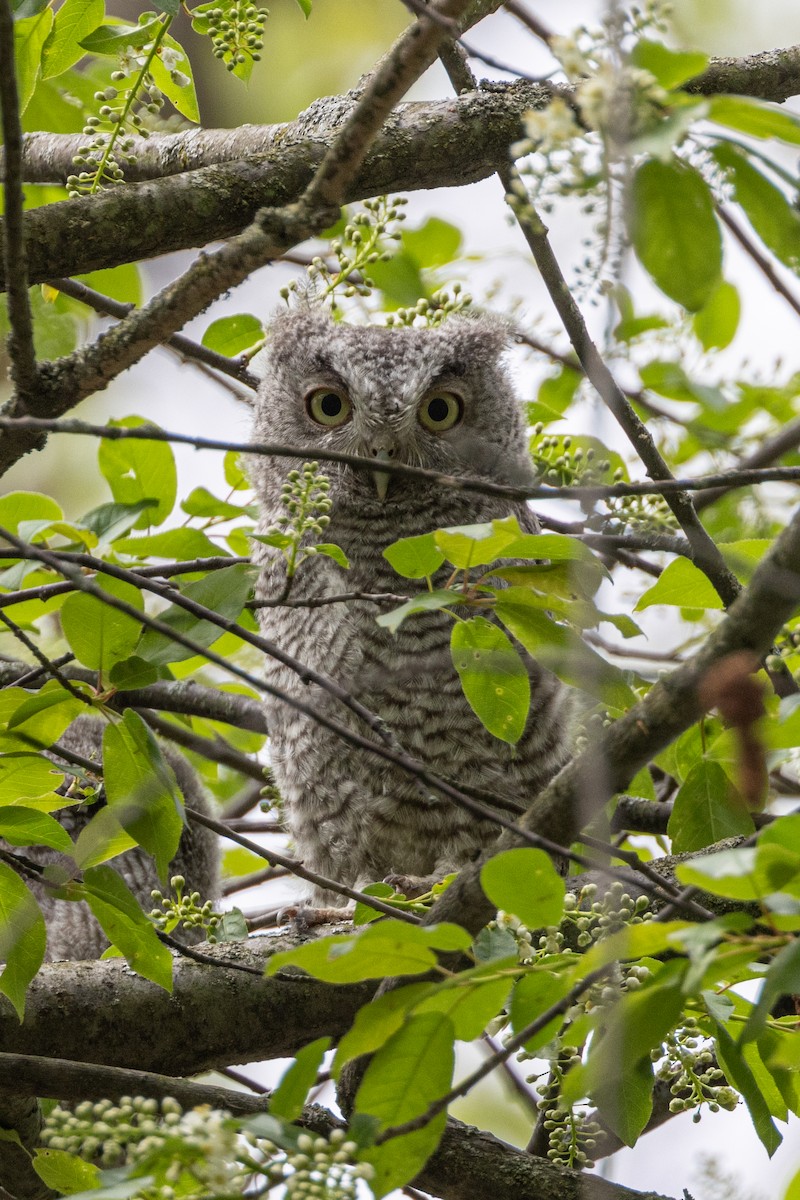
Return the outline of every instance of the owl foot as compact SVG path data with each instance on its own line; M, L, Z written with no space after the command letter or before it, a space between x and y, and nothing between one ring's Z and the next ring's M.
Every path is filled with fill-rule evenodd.
M352 903L340 908L328 907L316 907L309 904L289 905L279 913L278 924L291 922L299 933L305 932L317 926L352 921L356 904Z
M401 874L390 874L385 877L383 882L389 885L408 899L414 899L425 894L430 891L434 884L440 881L436 875L420 876Z

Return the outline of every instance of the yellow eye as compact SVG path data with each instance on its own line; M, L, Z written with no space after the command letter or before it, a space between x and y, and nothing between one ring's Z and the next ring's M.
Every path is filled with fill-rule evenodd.
M349 420L351 413L351 403L345 392L331 387L314 389L306 398L306 408L309 415L315 422L329 428L339 427Z
M441 390L434 390L423 399L419 409L418 416L421 424L427 429L433 432L442 432L450 429L460 421L463 415L463 402L460 396L452 392Z

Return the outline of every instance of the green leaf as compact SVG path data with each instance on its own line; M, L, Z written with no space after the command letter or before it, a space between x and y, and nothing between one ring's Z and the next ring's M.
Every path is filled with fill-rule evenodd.
M42 65L43 49L52 29L54 17L51 8L45 8L40 14L14 21L14 48L18 98L20 114L24 113L33 95Z
M462 234L458 227L440 218L434 216L429 218L417 229L402 229L401 244L421 268L440 267L453 261L461 252L463 239Z
M141 559L153 557L185 561L200 558L225 556L226 552L199 530L187 527L169 530L158 534L121 538L116 541L115 550Z
M104 781L109 810L122 826L155 860L160 879L166 880L170 861L175 857L183 827L183 806L181 792L171 766L163 756L157 741L140 716L129 708L118 723L106 725L103 738Z
M50 794L63 783L65 767L60 770L54 764L39 754L25 754L0 756L0 806L24 804L27 799L35 799Z
M440 986L416 1005L416 1013L440 1012L446 1015L452 1023L456 1040L472 1041L483 1033L488 1023L502 1011L510 990L511 980L507 975L483 980L478 972L463 972L452 986ZM513 961L508 961L507 966L515 968L517 961L516 955ZM488 970L493 973L499 969L493 964ZM480 968L480 972L486 973L486 968Z
M0 526L18 534L20 521L41 520L49 522L63 519L63 511L58 503L49 496L37 492L15 491L0 498Z
M181 504L182 510L191 516L212 517L239 517L243 514L250 515L246 506L233 504L214 496L206 487L195 487L187 498Z
M431 592L422 593L387 613L382 614L376 618L377 624L395 633L405 619L414 613L439 610L463 602L463 594L457 591L445 590L435 590Z
M469 935L458 926L446 924L426 927L412 926L402 922L389 919L362 928L356 935L334 935L272 956L266 968L267 975L274 974L285 965L301 967L316 978L333 983L349 983L392 975L424 974L436 964L435 950L466 950L470 943Z
M603 1122L629 1147L633 1146L649 1121L652 1111L652 1093L654 1082L654 1074L651 1062L645 1057L612 1078L598 1080L591 1094L602 1116Z
M171 35L167 34L162 37L160 48L150 62L150 70L156 84L175 108L179 112L190 121L199 124L200 118L191 63L189 58L182 46ZM173 66L168 70L161 56L161 51L165 48L180 55Z
M708 64L708 55L697 51L676 51L661 43L641 38L632 49L631 62L636 66L649 71L663 88L672 90L687 80L701 73Z
M241 460L241 455L235 451L226 451L224 458L224 473L227 484L234 490L243 490L249 487L249 482L242 469Z
M454 1065L453 1028L449 1019L441 1014L428 1013L412 1016L375 1055L368 1066L356 1097L356 1112L378 1118L380 1131L394 1127L421 1115L449 1089ZM374 1166L375 1174L369 1185L377 1199L414 1178L438 1145L447 1117L442 1112L421 1129L364 1150L361 1157Z
M399 539L383 551L383 555L398 574L407 578L421 578L431 576L444 563L444 555L437 547L432 533Z
M142 24L131 24L121 21L117 23L101 25L81 40L80 44L84 50L97 55L110 55L115 56L129 47L136 48L151 42L161 29L162 21L154 19Z
M653 1077L649 1051L658 1046L680 1018L684 1000L682 985L686 964L677 960L667 963L637 991L623 995L606 1015L601 1036L592 1039L582 1084L598 1106L602 1118L626 1144L633 1144L650 1116Z
M637 699L618 667L609 663L587 645L573 630L550 619L523 588L511 587L498 592L495 610L498 617L538 662L565 682L603 700L610 707L628 709Z
M0 807L0 835L9 843L16 846L44 845L62 852L70 853L72 849L72 842L65 830L53 817L30 808L16 805L12 807Z
M249 314L237 314L231 316L220 318L210 324L203 335L202 345L226 357L232 357L256 345L263 339L264 333L263 325L256 317Z
M315 1083L318 1071L332 1040L328 1035L310 1042L296 1054L295 1060L282 1077L269 1098L269 1112L288 1121L294 1121L301 1115L308 1093Z
M735 199L741 206L762 242L785 264L795 271L800 270L800 215L781 190L766 178L741 151L730 145L724 144L715 147L712 154L733 184Z
M706 352L712 349L723 349L732 343L739 324L741 309L739 293L734 285L723 280L715 290L711 293L704 306L693 315L692 322L693 331Z
M794 995L800 993L800 940L793 939L781 949L772 961L763 982L757 1001L746 1022L738 1043L740 1047L760 1034L777 999L782 995Z
M717 1055L721 1066L730 1083L741 1093L758 1136L771 1158L783 1140L773 1121L766 1101L747 1062L743 1058L737 1046L724 1026L713 1020L717 1045Z
M180 591L183 596L213 611L226 621L233 621L240 615L251 589L252 569L245 564L237 564L230 567L212 571L200 579L185 585ZM160 621L204 647L208 647L222 635L223 629L212 621L202 619L178 605L170 605L159 617ZM147 629L137 649L137 656L153 665L182 661L192 656L196 651L180 645L166 635L152 629Z
M562 366L555 374L544 379L539 387L537 401L528 410L529 422L533 424L540 419L545 424L554 419L558 419L571 404L584 377L583 372L577 367ZM552 414L547 420L537 413L537 406Z
M129 532L137 523L141 515L147 510L157 508L157 501L153 499L145 499L132 504L127 504L108 502L93 509L81 518L81 523L88 529L95 533L102 542L110 543Z
M311 14L313 0L295 0L307 20Z
M668 822L667 832L672 841L672 853L680 853L702 849L725 838L741 835L746 836L754 832L754 822L742 797L733 787L719 762L700 760L691 770L675 797L673 809Z
M100 1184L101 1173L99 1167L67 1151L38 1147L35 1151L32 1166L37 1174L49 1188L62 1195L67 1195L97 1188Z
M676 159L667 162L651 159L642 164L635 173L631 191L632 208L631 235L637 256L658 287L668 296L692 312L701 308L719 284L722 259L722 241L709 188L697 171Z
M402 1025L409 1010L413 1008L420 999L431 992L431 983L415 983L405 985L378 996L360 1009L352 1026L340 1041L332 1069L333 1077L338 1079L346 1062L365 1054L371 1054L382 1046Z
M694 383L680 364L674 361L656 361L647 362L640 370L640 377L645 387L671 399L686 402L698 402L715 411L721 410L728 404L721 389Z
M526 668L507 636L495 625L482 616L454 624L451 636L451 653L466 699L477 716L493 736L513 745L519 740L525 727L530 706L530 681Z
M100 470L108 482L115 501L131 505L146 499L156 499L156 505L144 512L134 528L144 528L162 523L173 509L177 491L177 478L174 457L171 447L165 442L124 439L118 440L102 439L99 446L98 459ZM154 424L138 416L130 416L120 420L107 422L111 427L134 428Z
M548 854L538 848L518 848L495 854L481 869L481 886L485 894L497 908L516 915L530 929L559 924L562 918L565 890L564 880L558 875Z
M681 883L694 886L711 893L738 900L751 901L760 899L760 889L756 881L756 850L749 847L741 847L698 857L690 862L678 864L675 874Z
M413 307L419 298L428 296L429 290L426 286L420 271L420 267L415 258L404 249L395 252L389 261L378 261L369 265L369 275L383 295L386 307L390 309L400 307Z
M708 98L708 117L717 123L761 139L774 138L790 144L800 144L800 122L796 115L775 104L751 97L721 94Z
M143 299L143 290L140 270L136 263L128 263L73 276L79 281L96 290L121 302L140 306Z
M661 604L689 608L711 609L718 610L724 608L723 601L705 574L687 558L679 557L670 562L658 578L657 582L640 596L633 611L641 611L653 605Z
M21 1022L24 1014L25 994L29 984L38 971L44 959L46 944L45 924L37 903L30 891L12 868L0 861L0 962L6 962L0 978L0 992L10 1000Z
M143 913L133 894L116 871L107 866L97 866L84 870L84 887L86 899L94 915L111 943L119 949L133 971L161 987L168 992L172 992L172 957L168 948L159 941L156 930Z
M81 39L89 35L102 21L104 14L104 0L65 0L56 12L51 30L44 45L42 59L42 78L47 79L60 75L80 60L85 53L80 44Z
M61 621L63 633L78 660L86 666L105 674L114 663L131 656L141 635L141 626L138 621L94 596L78 592L68 597L61 609ZM96 587L144 612L144 602L139 588L115 577L99 575L96 581Z
M339 566L344 569L348 569L350 565L348 558L340 546L332 543L317 543L314 548L316 553L332 559Z
M64 690L58 681L49 681L35 696L21 688L6 688L0 694L0 751L7 753L26 752L51 746L85 708L81 701Z
M93 1163L86 1163L84 1159L69 1153L65 1150L46 1150L41 1146L37 1146L32 1165L38 1176L50 1188L62 1195L71 1195L75 1192L86 1192L100 1186L101 1170Z
M514 1032L518 1034L538 1019L565 996L571 985L567 972L555 973L542 969L523 976L515 987L511 998L510 1017ZM564 1021L564 1013L553 1017L538 1033L533 1034L525 1044L526 1051L532 1054L553 1038Z

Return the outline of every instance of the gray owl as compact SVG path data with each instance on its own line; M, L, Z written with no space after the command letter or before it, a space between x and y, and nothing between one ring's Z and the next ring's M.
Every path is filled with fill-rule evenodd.
M40 905L47 927L47 960L98 958L108 945L108 940L85 902L55 899L46 884L27 880ZM216 835L204 827L188 824L184 830L177 854L170 865L170 875L182 874L187 882L186 892L199 891L203 900L216 899L219 893L218 845ZM110 861L146 911L152 909L151 890L161 887L153 858L137 846ZM60 745L85 759L101 762L103 723L98 717L79 717L60 739ZM187 805L210 815L209 807L197 775L181 755L162 745L163 753L173 770ZM74 840L88 823L101 801L91 804L66 807L54 814ZM21 853L42 864L57 862L61 856L55 850L25 849ZM189 942L199 940L194 933L180 928L176 934L179 940ZM64 761L54 758L63 769ZM67 774L65 786L71 781Z
M257 440L283 442L306 451L311 460L319 448L374 458L375 472L324 462L333 506L324 540L340 545L350 562L349 571L322 557L306 558L293 579L292 600L351 592L397 592L401 582L381 553L392 541L440 527L487 521L514 513L526 532L539 532L532 514L524 504L443 488L424 480L380 471L379 464L389 460L497 482L520 484L532 480L523 409L502 362L509 335L492 320L452 318L436 329L356 327L333 323L323 312L307 309L277 318L272 326L265 377L256 398L254 433ZM451 617L439 611L413 617L395 635L375 623L380 609L370 601L354 601L315 607L265 607L258 610L264 634L305 664L330 677L385 720L404 749L437 774L487 796L522 807L565 761L568 752L570 696L554 677L529 660L533 699L526 729L515 748L496 739L484 728L464 697L450 654ZM298 857L315 872L356 887L387 877L413 877L419 889L459 868L497 837L498 828L437 795L424 795L404 771L352 746L283 702L266 699L273 771L284 799ZM356 730L358 720L335 699L270 658L265 667L270 682ZM280 498L287 471L286 459L253 458L250 469L261 506L260 533L267 531L283 512ZM286 582L282 556L256 541L254 555L260 566L259 599L279 598ZM336 894L317 889L312 898L316 904L343 904Z

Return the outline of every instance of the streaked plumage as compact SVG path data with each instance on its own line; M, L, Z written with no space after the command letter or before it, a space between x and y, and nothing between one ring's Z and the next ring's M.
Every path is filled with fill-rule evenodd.
M305 310L277 319L271 329L267 371L256 401L255 438L307 448L309 458L322 448L399 461L510 484L531 479L523 410L501 361L508 337L494 321L454 318L432 330L337 326L321 312ZM450 657L451 617L439 611L411 618L393 635L376 624L376 604L358 601L309 609L280 607L259 609L263 633L304 663L329 676L385 720L405 750L447 779L521 805L567 758L569 696L554 678L530 662L533 696L528 726L516 748L492 738L469 707ZM496 828L442 798L426 799L406 773L351 746L282 702L266 700L273 770L285 802L298 856L313 870L356 887L392 874L437 878L461 866L498 834ZM352 564L347 572L325 557L308 559L299 569L291 593L294 600L328 594L409 590L381 554L390 542L440 527L487 521L514 512L525 530L537 530L527 506L393 476L382 501L386 477L330 463L321 465L330 478L331 520L322 540L339 544ZM279 495L291 464L284 459L252 459L251 474L262 508L260 532L267 530L283 512ZM273 683L354 729L358 719L318 687L305 684L293 672L268 658L265 670ZM263 598L279 596L285 581L284 560L274 551L255 543L255 557L262 565L258 594ZM439 416L446 426L454 395L463 415L450 429L426 428ZM350 406L349 418L333 428L312 417L337 420L335 394ZM316 892L314 901L341 905L332 893Z

